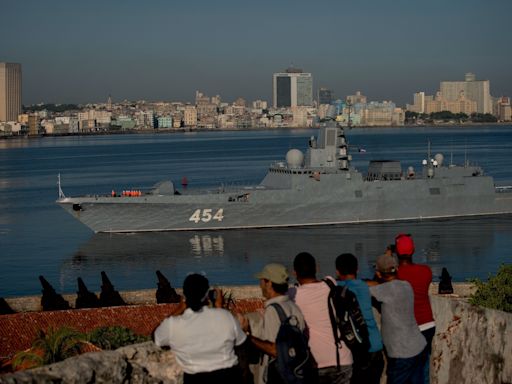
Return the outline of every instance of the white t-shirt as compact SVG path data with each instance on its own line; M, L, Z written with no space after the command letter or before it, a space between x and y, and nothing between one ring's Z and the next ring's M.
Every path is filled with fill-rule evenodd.
M155 331L155 344L159 346L170 346L175 355L178 362L186 373L193 374L201 372L209 372L232 367L239 362L234 352L234 346L242 344L246 340L246 335L242 330L239 323L228 310L217 308L210 308L206 306L196 313L188 307L182 315L168 317L161 323Z

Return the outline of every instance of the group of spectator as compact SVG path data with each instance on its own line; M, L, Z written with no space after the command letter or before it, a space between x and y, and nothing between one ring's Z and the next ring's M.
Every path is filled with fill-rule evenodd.
M216 296L212 297L208 281L204 276L197 274L187 276L183 285L184 298L174 313L160 324L154 332L154 341L159 346L169 346L184 370L184 384L197 383L286 383L276 368L276 339L281 322L275 307L276 302L288 316L293 316L297 321L297 326L307 335L309 347L316 366L315 383L380 383L385 364L387 383L429 383L430 352L435 326L428 295L429 286L432 280L432 272L428 266L413 263L414 243L411 235L399 234L392 245L376 261L373 279L363 280L358 277L358 259L350 253L342 254L335 259L336 277L317 278L316 259L307 252L298 253L292 263L297 285L289 287L289 273L283 264L268 264L256 275L265 301L263 313L235 314L223 309L223 296L221 290L215 290ZM336 344L328 308L328 297L331 290L326 278L339 286L345 286L355 294L368 329L370 345L367 359L363 365L354 360L351 351L343 342ZM237 356L242 348L262 353L251 365L250 377L242 368L243 362ZM380 330L376 322L373 307L380 313Z

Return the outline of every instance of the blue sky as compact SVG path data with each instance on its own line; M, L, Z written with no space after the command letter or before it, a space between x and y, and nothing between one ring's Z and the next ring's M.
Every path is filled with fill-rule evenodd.
M412 93L423 90L432 95L443 80L463 80L465 72L474 72L478 79L489 79L493 96L512 95L512 40L511 36L512 0L381 0L351 1L342 0L292 1L278 0L240 1L108 0L22 0L16 1L0 0L0 61L19 62L23 65L23 102L27 104L40 102L75 103L103 101L111 94L114 101L144 99L149 100L192 101L197 89L211 96L219 93L224 101L232 101L241 96L249 101L259 98L271 101L272 73L281 71L291 64L313 74L315 91L320 86L331 88L339 98L360 90L372 100L392 100L401 105L412 101Z

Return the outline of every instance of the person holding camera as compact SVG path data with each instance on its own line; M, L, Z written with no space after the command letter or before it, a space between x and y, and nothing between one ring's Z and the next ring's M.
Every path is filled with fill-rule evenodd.
M164 320L155 330L153 334L153 339L156 345L162 347L168 346L175 353L176 359L184 371L184 384L189 384L211 382L220 382L235 383L242 382L242 375L234 349L246 340L246 335L242 330L239 323L228 310L222 309L223 299L222 292L218 289L210 291L207 278L199 274L192 274L187 276L183 284L183 291L184 297L173 314ZM212 309L208 305L209 301L214 301Z

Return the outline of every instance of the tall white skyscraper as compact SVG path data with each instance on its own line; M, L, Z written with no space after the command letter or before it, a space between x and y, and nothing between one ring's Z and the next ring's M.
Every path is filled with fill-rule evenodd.
M311 73L304 73L301 69L293 68L288 68L284 73L273 73L273 104L274 108L304 106L313 106L313 85Z
M22 111L22 81L21 64L0 62L0 121L17 121L18 116Z
M462 92L465 98L477 102L477 113L492 113L492 98L490 92L490 84L489 80L476 80L476 76L472 73L466 73L465 77L465 81L444 81L440 83L440 90L443 98L448 101L455 101L460 98Z

